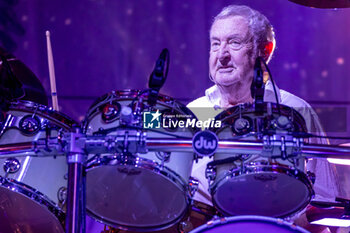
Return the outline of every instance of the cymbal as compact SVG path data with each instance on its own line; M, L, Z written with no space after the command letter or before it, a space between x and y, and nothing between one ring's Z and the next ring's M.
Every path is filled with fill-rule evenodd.
M318 8L349 8L350 6L350 1L348 0L288 0L290 1L301 5Z
M44 88L39 80L31 70L22 62L14 56L6 51L0 47L0 55L6 59L10 67L14 77L10 77L6 72L5 67L2 60L0 58L0 74L0 78L5 78L10 79L17 78L16 82L19 81L22 85L22 89L24 92L24 96L19 98L21 100L26 100L30 101L44 105L48 106L48 101L46 93ZM1 84L5 82L0 82Z

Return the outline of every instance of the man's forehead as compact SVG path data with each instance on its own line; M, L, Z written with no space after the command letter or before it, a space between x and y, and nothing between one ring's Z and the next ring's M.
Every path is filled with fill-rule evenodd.
M212 25L210 32L210 39L213 39L224 36L227 37L241 37L245 38L249 32L249 29L247 19L242 16L230 16L228 17L215 20L213 24Z

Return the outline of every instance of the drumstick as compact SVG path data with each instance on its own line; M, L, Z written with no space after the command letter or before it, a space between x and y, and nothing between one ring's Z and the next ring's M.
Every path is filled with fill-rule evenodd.
M56 87L55 74L54 64L52 51L50 37L50 33L51 32L47 31L46 32L47 49L48 57L49 72L50 82L51 91L52 103L53 109L57 111L59 110L57 95Z

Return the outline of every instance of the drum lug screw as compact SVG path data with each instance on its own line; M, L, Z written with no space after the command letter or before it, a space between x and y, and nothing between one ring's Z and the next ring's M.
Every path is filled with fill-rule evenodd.
M206 178L210 180L211 181L215 180L216 176L216 167L207 167L205 173Z
M15 173L20 169L21 165L19 161L15 158L7 158L3 165L3 168L6 173Z
M64 206L65 203L67 199L67 188L65 187L60 187L57 193L57 197L59 202L62 206L60 207Z
M156 152L156 154L157 158L161 160L163 162L161 163L167 162L169 161L171 154L171 152Z
M189 186L188 184L189 189L189 193L191 197L193 197L195 193L198 189L199 183L198 179L194 178L195 177L190 177L189 182Z
M187 233L194 229L193 226L193 224L189 221L181 221L178 226L178 231L181 233Z

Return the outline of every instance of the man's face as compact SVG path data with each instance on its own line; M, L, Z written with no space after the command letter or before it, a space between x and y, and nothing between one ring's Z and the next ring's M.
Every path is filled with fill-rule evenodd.
M249 32L248 24L244 18L240 16L233 16L226 18L216 20L212 26L210 33L210 46L209 69L211 75L216 84L223 86L228 87L234 84L237 84L243 88L246 87L250 87L253 75L254 60L252 57L252 53L253 45L251 36Z

